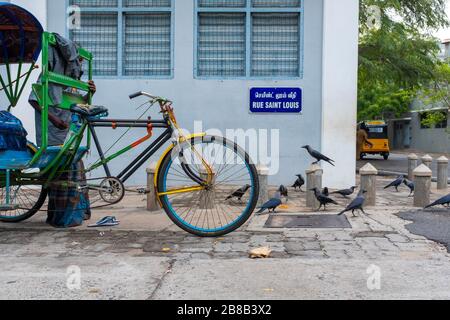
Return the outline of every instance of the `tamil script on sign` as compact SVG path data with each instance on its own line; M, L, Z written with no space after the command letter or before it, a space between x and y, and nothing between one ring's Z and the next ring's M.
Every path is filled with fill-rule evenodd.
M254 113L302 113L302 90L299 88L252 88L250 91L250 111Z

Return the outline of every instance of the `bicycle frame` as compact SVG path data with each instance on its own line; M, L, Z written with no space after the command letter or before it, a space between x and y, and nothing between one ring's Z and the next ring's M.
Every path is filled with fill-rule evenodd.
M165 129L163 133L156 139L116 177L120 179L123 184L140 168L167 142L172 138L173 130L167 122L162 120L126 120L106 119L104 120L100 120L88 121L88 129L91 133L92 137L100 158L95 164L86 169L86 172L90 172L98 168L103 166L107 177L112 177L108 163L136 147L149 140L152 136L152 131L154 128L161 129ZM148 132L146 136L134 142L128 146L114 153L113 155L106 157L98 138L95 128L110 128L114 129L121 128L146 128Z
M108 163L134 148L149 140L152 136L152 128L165 129L163 133L157 138L125 168L116 176L123 184L159 150L173 137L174 128L172 127L169 114L165 115L166 120L121 120L111 119L88 121L88 127L100 158L98 162L86 169L86 172L90 172L98 168L103 166L107 177L113 177L110 170ZM106 157L98 138L95 128L147 128L147 135L128 146L114 153L113 155ZM198 137L204 137L207 133L198 133L180 139L175 143L171 144L163 153L157 164L154 180L155 188L157 184L159 168L163 160L175 147L177 143L181 143L187 140ZM159 196L203 190L204 186L199 185L198 187L192 187L172 190L164 193L158 193Z

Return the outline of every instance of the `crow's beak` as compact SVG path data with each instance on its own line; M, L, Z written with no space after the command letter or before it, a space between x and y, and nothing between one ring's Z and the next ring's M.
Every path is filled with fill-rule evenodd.
M306 149L306 146L302 146L301 148Z

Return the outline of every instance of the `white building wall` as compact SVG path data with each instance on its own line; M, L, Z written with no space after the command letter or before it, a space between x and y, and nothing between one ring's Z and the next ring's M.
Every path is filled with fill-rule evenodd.
M336 187L347 187L355 184L356 148L357 96L357 86L359 19L359 2L355 0L324 0L324 27L323 50L323 69L322 134L322 152L336 161L336 169L326 164L324 166L324 185Z

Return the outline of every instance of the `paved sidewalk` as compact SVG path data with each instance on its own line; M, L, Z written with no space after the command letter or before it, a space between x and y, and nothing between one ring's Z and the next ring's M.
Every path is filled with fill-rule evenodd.
M39 298L66 299L311 299L450 299L450 256L444 246L408 231L407 225L411 223L398 217L396 213L417 210L411 208L412 199L407 197L409 191L402 189L400 193L380 191L382 197L377 207L367 208L368 216L348 217L353 229L264 229L267 216L255 217L242 229L225 237L204 239L191 236L177 229L162 213L153 214L143 211L143 196L129 197L124 203L115 208L96 210L95 216L116 215L122 222L119 228L95 230L83 228L68 231L50 229L43 224L44 218L42 214L21 225L0 225L0 257L3 267L0 277L0 299L34 299ZM311 213L303 208L304 194L292 192L288 207L282 214ZM79 290L69 290L66 282L72 278L66 274L68 266L78 266L81 272L81 286ZM249 249L268 245L273 251L270 259L252 260L248 258ZM379 275L381 289L370 287ZM342 207L336 207L327 214L335 214ZM346 201L336 197L343 207ZM380 181L380 190L387 181ZM443 193L434 193L434 199Z

